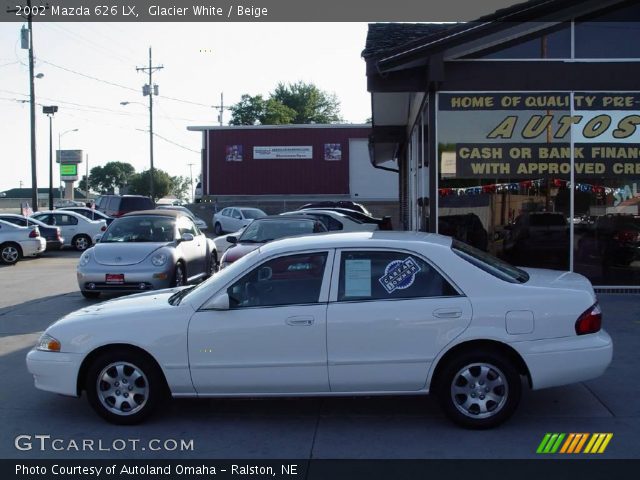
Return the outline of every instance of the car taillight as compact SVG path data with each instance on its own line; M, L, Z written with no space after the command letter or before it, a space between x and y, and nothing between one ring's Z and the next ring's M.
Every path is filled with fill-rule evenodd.
M616 233L613 237L614 240L619 241L625 243L629 243L638 242L640 239L640 232L633 230L624 230Z
M29 234L29 238L38 238L40 235L39 229L37 227L32 230L31 230Z
M589 334L598 332L601 328L602 320L602 313L598 303L596 303L581 315L576 321L575 326L576 334L579 335Z
M103 225L100 230L103 232L106 231L107 227Z
M56 232L57 240L61 240L61 233L60 228L56 228Z

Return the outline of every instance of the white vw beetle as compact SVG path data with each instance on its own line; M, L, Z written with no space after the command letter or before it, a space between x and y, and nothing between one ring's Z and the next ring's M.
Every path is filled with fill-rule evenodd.
M88 307L70 314L49 327L26 359L39 389L78 397L84 389L93 408L108 421L123 424L137 423L149 415L166 393L177 397L341 395L371 395L435 393L449 417L465 427L485 428L497 425L513 414L521 396L521 376L535 389L562 385L595 378L603 373L612 359L612 340L601 327L601 314L590 282L579 274L537 269L519 269L447 237L432 234L401 232L359 232L288 238L262 246L198 286L135 295Z

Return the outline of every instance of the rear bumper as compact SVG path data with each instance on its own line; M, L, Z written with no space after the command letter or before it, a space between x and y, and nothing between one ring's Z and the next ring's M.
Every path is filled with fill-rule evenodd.
M29 257L36 256L45 251L47 247L47 244L45 239L41 237L36 238L20 242L21 249L24 257Z
M28 370L33 376L35 387L42 390L69 396L78 396L77 385L78 373L82 362L83 356L79 354L55 352L46 352L33 349L27 355L26 361Z
M58 250L62 249L64 240L63 239L61 240L47 240L46 245L46 249L50 251L53 250Z
M517 342L510 344L523 358L529 370L533 389L537 389L565 385L593 379L603 374L611 362L613 353L613 346L611 338L605 330L601 330L597 333L579 336L537 341Z

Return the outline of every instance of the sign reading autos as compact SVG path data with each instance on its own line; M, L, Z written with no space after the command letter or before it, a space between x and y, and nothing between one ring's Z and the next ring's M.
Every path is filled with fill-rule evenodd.
M570 93L439 94L439 108L445 129L439 131L440 156L448 158L455 152L455 176L462 178L492 177L497 178L524 178L532 176L569 177L573 157L576 175L606 177L623 175L632 176L640 175L640 93L594 93L574 92L572 106ZM447 124L453 125L454 120L466 129L455 132Z
M253 146L253 159L313 159L313 146Z

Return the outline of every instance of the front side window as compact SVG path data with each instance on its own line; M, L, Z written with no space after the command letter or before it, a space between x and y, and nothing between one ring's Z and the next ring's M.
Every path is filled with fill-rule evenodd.
M56 222L54 216L50 214L43 214L39 215L35 215L32 217L48 225L56 225Z
M242 217L239 211L235 209L233 209L231 215L234 219L238 219L241 220L242 218Z
M403 252L389 251L344 251L341 256L338 301L406 299L412 298L450 296L459 294L448 281L428 263L414 255Z
M230 308L234 309L263 306L281 306L318 303L326 264L327 252L319 252L315 253L279 257L264 263L247 274L227 289L230 301Z

